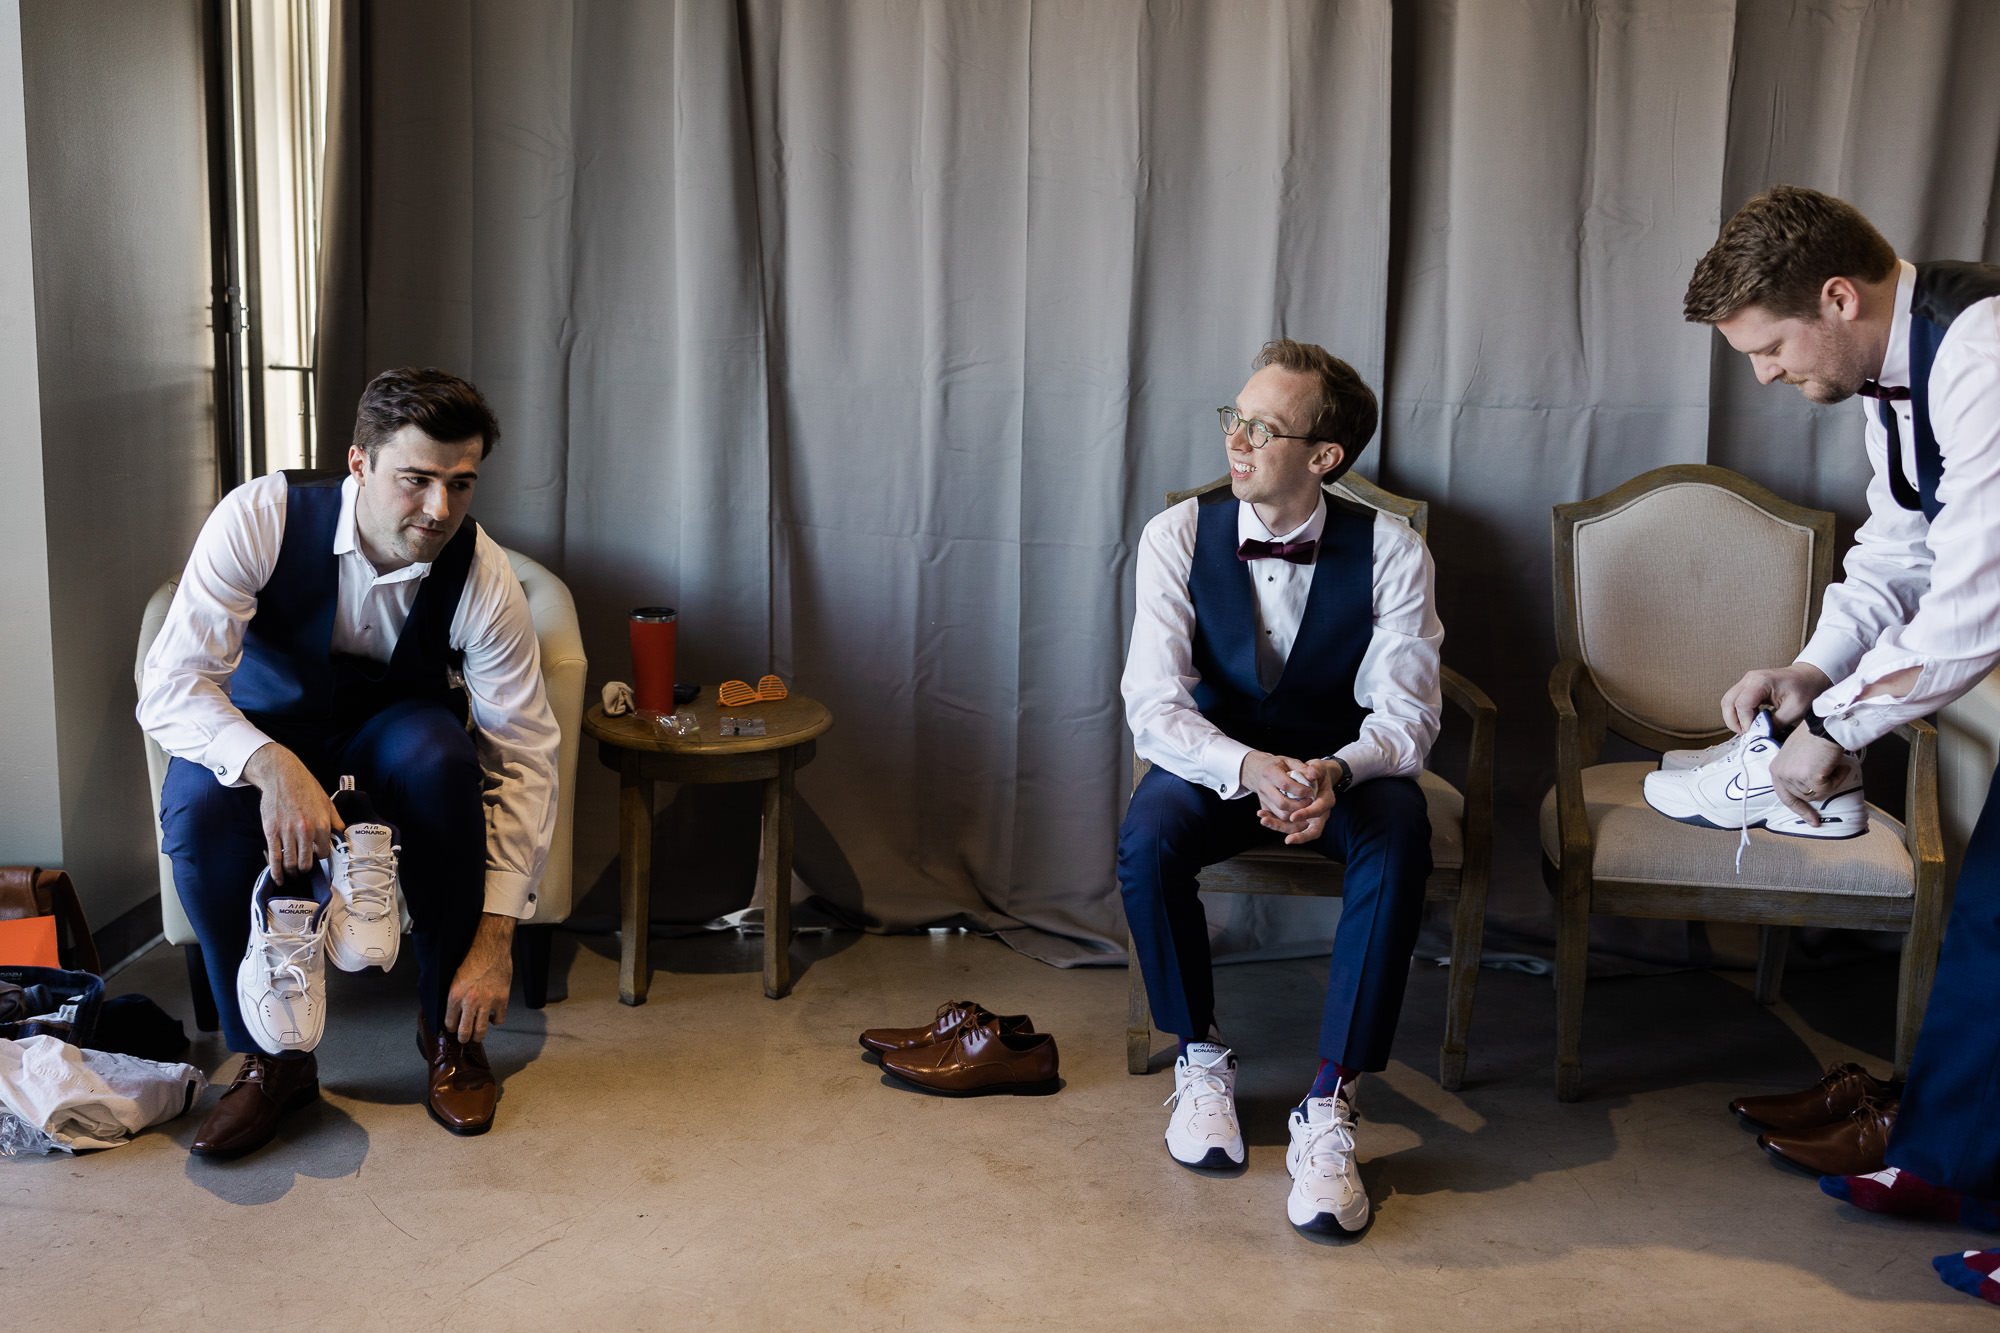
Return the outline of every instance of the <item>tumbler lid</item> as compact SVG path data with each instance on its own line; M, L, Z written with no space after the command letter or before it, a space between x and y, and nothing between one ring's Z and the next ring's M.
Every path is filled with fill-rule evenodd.
M677 622L677 609L663 606L648 606L637 608L630 613L630 619L642 622Z

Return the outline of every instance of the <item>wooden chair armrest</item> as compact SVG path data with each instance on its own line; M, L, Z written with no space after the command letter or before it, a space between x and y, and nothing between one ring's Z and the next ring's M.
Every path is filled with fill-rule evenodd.
M1467 714L1473 724L1466 760L1466 782L1464 790L1464 846L1468 872L1483 871L1491 853L1497 720L1497 707L1489 696L1468 678L1447 666L1441 670L1441 687L1446 699Z
M1938 734L1932 723L1919 719L1897 726L1896 733L1909 747L1904 809L1905 842L1918 876L1921 891L1925 869L1931 866L1941 882L1945 858L1940 816L1938 761Z
M1557 716L1556 765L1557 820L1563 894L1587 892L1593 849L1580 771L1596 759L1602 743L1602 729L1588 726L1593 701L1586 692L1590 689L1587 667L1577 659L1561 659L1552 670L1548 686L1551 703Z

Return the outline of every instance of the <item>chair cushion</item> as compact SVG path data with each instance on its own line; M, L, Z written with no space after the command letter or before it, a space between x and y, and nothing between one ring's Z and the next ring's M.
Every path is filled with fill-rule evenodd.
M1738 833L1682 824L1663 816L1643 802L1643 778L1658 765L1641 761L1589 766L1581 774L1589 821L1595 838L1594 876L1602 879L1667 885L1792 889L1863 896L1908 897L1914 893L1913 871L1901 824L1871 804L1868 831L1860 837L1835 841L1771 834L1760 828L1751 830L1740 877L1735 870ZM1550 861L1560 864L1555 792L1551 788L1541 805L1540 820L1543 851Z

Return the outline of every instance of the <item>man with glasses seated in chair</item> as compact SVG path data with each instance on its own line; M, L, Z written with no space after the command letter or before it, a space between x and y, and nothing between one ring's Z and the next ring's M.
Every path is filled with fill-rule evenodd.
M1319 347L1283 338L1265 345L1233 405L1219 409L1231 484L1173 506L1147 523L1137 555L1137 612L1122 689L1138 755L1153 765L1133 794L1119 838L1118 879L1157 1027L1178 1037L1173 1108L1164 1137L1171 1157L1190 1168L1229 1171L1246 1163L1234 1099L1236 1059L1216 1028L1208 926L1198 891L1198 871L1262 843L1307 847L1344 864L1344 895L1318 1037L1319 1065L1306 1096L1290 1114L1288 1220L1303 1233L1333 1239L1357 1237L1370 1222L1370 1204L1356 1172L1352 1080L1386 1067L1432 866L1425 800L1415 780L1440 727L1440 627L1434 608L1432 563L1422 541L1405 523L1322 490L1349 469L1376 431L1377 401L1355 370Z
M391 968L398 953L406 894L417 961L418 1047L428 1069L423 1103L432 1118L457 1135L486 1132L499 1094L481 1043L507 1010L515 920L531 914L553 830L557 725L545 696L530 608L504 552L467 516L481 464L500 434L494 415L472 384L438 369L386 371L365 389L344 477L319 482L274 473L226 494L202 529L164 625L145 662L138 719L171 759L161 795L162 840L182 903L200 941L225 1041L244 1058L238 1076L196 1131L194 1154L235 1157L271 1141L281 1117L318 1097L315 1049L325 1025L324 965ZM350 774L360 789L328 794Z

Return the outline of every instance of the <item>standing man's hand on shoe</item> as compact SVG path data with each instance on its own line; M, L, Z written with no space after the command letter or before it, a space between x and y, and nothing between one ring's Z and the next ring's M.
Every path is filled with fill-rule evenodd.
M1721 708L1724 723L1738 735L1748 728L1761 707L1770 706L1775 722L1783 726L1795 725L1805 714L1814 699L1832 686L1830 680L1819 668L1803 663L1796 663L1788 667L1750 671L1722 697Z
M1286 845L1300 845L1317 839L1324 831L1327 814L1335 803L1336 766L1322 760L1302 761L1270 756L1280 764L1280 794L1297 794L1285 802L1287 809L1281 813L1268 799L1261 802L1257 817L1264 827L1284 833ZM1293 774L1304 776L1310 785L1302 785Z
M473 943L456 972L448 994L444 1017L444 1028L462 1042L483 1042L490 1026L504 1021L507 1011L512 971L511 949L516 922L512 917L488 912L482 914Z
M321 784L292 751L272 741L257 749L243 768L243 776L261 791L260 814L274 880L282 883L288 874L305 874L331 853L331 834L344 830L345 826Z
M1822 821L1814 802L1835 794L1846 777L1851 755L1837 744L1821 738L1800 727L1791 733L1770 768L1770 779L1781 803L1812 825L1817 827Z

